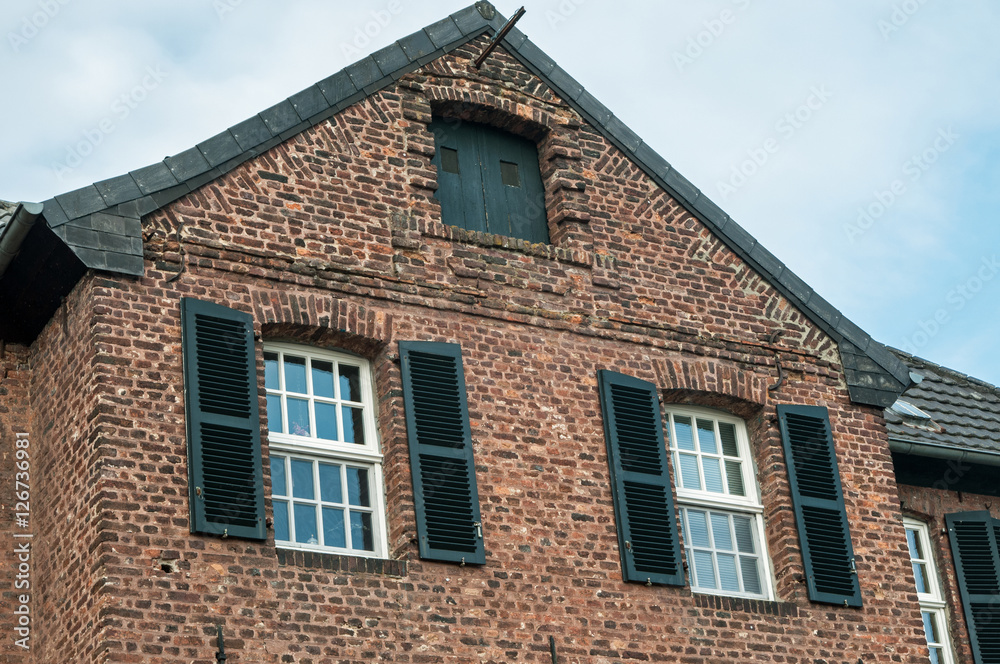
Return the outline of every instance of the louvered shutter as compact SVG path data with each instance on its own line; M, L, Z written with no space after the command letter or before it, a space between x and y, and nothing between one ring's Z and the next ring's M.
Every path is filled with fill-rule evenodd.
M809 596L812 601L857 607L862 604L852 545L828 412L825 407L813 406L779 405L777 409L806 575Z
M419 554L423 559L472 564L485 564L485 555L461 350L459 344L401 341L399 345L417 525Z
M612 371L599 370L598 378L620 550L624 579L631 582L685 585L658 398L655 386L650 383Z
M1000 521L993 519L987 510L946 515L946 522L970 640L976 664L1000 664L1000 549Z
M187 430L191 532L257 539L265 539L263 483L254 343L251 316L223 306L190 298L182 298L181 305L185 406Z

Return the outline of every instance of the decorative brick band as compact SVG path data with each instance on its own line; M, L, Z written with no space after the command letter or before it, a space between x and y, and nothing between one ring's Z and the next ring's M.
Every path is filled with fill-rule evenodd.
M799 617L799 606L793 603L774 601L757 600L745 598L698 594L693 595L695 605L700 608L706 608L718 610L740 612L752 615L767 615L789 617Z
M359 557L309 551L275 548L276 556L280 565L317 569L334 572L361 573L398 577L404 577L407 573L407 561Z

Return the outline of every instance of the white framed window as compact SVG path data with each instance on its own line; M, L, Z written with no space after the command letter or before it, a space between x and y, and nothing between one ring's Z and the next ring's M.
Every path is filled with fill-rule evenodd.
M738 418L705 409L671 406L667 408L670 449L692 592L769 599L773 598L769 563L764 542L763 515L745 424Z
M942 592L930 542L928 527L924 522L904 517L904 524L909 552L930 658L931 664L954 664L954 659L947 628L947 606Z
M284 343L265 343L264 351L274 530L276 546L386 558L383 481L376 429L374 390L370 365L366 360L349 354Z

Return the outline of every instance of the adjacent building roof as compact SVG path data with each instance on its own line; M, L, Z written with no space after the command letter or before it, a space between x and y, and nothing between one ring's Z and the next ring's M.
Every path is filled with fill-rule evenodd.
M140 219L206 184L295 135L325 120L376 92L393 84L398 78L484 34L495 35L506 21L488 2L479 2L380 50L262 112L185 151L151 165L44 201L44 218L47 225L86 267L133 275L142 275L143 265ZM514 27L505 38L502 47L547 84L611 142L634 160L646 173L839 344L851 398L858 403L886 407L909 385L909 371L902 362L821 297L683 176L521 32Z
M17 207L17 203L0 200L0 235L2 235L4 229L13 215Z
M900 398L903 408L888 408L885 413L890 440L895 442L894 448L918 454L930 447L976 450L1000 455L1000 388L980 380L897 350L895 353L923 379L908 389ZM919 411L914 412L905 405L915 406ZM928 417L920 416L920 411Z

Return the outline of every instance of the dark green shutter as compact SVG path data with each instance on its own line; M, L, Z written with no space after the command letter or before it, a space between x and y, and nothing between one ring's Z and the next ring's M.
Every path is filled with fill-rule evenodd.
M825 407L813 406L779 405L777 409L803 558L809 596L812 601L858 607L862 604L852 545L828 412Z
M401 341L399 346L415 505L419 552L422 559L471 564L485 564L485 555L461 350L459 344Z
M192 532L265 540L264 504L255 356L252 319L250 315L219 305L190 298L182 298L181 306L185 404Z
M685 585L657 391L651 383L607 370L599 370L598 378L620 550L624 579L631 582Z
M437 118L429 126L435 138L435 154L432 160L438 171L438 188L435 195L441 204L443 223L475 231L487 232L542 243L549 242L544 195L536 146L532 141L491 127L452 118Z
M1000 664L1000 549L1000 521L993 519L988 511L978 511L945 515L970 641L976 664Z

